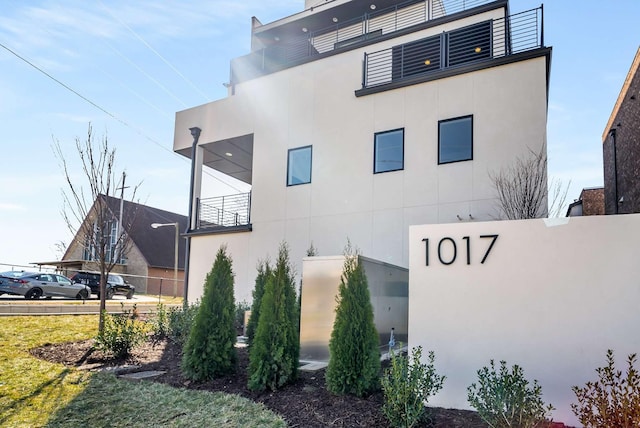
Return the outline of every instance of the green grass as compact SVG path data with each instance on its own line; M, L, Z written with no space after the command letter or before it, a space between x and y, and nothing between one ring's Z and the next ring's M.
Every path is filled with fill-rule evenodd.
M101 427L192 426L247 427L256 426L275 427L287 426L281 419L260 405L237 396L206 392L178 389L145 381L135 382L118 379L112 375L90 373L43 361L31 356L27 350L48 343L59 343L95 337L97 327L97 315L77 316L44 316L0 317L0 427L71 427L82 426Z

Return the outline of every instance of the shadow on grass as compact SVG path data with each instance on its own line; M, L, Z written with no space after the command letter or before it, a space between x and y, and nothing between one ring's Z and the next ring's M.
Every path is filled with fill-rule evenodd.
M64 368L60 373L53 378L39 385L27 394L16 400L11 400L5 405L0 405L0 426L4 426L5 423L18 413L26 406L34 405L33 401L59 400L62 395L62 387L64 380L71 371L69 368Z

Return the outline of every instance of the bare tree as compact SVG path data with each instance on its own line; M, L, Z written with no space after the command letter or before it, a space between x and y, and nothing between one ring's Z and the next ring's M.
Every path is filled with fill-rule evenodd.
M545 146L543 145L538 153L530 149L528 156L517 158L513 164L500 170L496 173L489 173L489 177L496 191L498 198L498 204L499 218L513 220L538 218L550 216L559 216L566 200L569 184L565 187L560 180L553 180L547 188L547 160Z
M99 332L103 332L107 277L115 265L123 261L131 245L131 240L126 232L133 223L135 213L128 212L124 218L117 203L116 192L124 189L124 182L119 190L114 166L116 150L109 147L106 135L97 142L93 135L91 124L89 124L86 140L82 141L77 137L75 141L76 152L79 157L82 172L86 180L87 190L73 178L75 172L68 162L58 141L54 140L54 151L61 164L68 187L63 192L63 205L62 214L68 228L84 248L85 259L95 262L100 273L100 305ZM132 200L137 189L136 185L133 190Z

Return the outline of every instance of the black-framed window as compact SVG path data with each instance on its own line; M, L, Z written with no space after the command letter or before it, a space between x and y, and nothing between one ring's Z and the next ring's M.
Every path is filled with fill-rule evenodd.
M469 160L473 160L473 115L438 121L438 163L442 164Z
M404 168L404 128L376 133L374 137L374 173L378 173L401 170Z
M287 177L287 186L290 186L302 184L306 184L311 182L312 150L312 146L306 146L288 150Z

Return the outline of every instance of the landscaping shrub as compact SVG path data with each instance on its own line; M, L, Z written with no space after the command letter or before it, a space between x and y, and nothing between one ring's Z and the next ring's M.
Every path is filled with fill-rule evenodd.
M181 346L185 344L188 339L189 335L195 316L198 312L200 303L199 301L190 305L186 302L182 307L170 307L168 313L168 335L170 339Z
M412 349L411 357L390 351L391 359L391 366L385 370L381 382L385 400L382 409L385 416L393 427L402 427L409 428L414 426L422 420L426 412L425 405L430 397L436 393L442 388L445 377L437 374L434 365L435 354L430 351L428 355L429 365L421 363L422 347Z
M367 280L363 267L359 263L357 252L352 250L349 244L345 250L345 261L339 289L338 302L335 319L329 345L330 357L326 373L326 385L328 390L335 394L351 394L361 397L379 388L380 360L378 345L378 336L374 323L373 309L371 303Z
M104 325L103 329L96 338L96 345L98 349L110 354L117 359L122 359L128 356L133 348L146 339L146 331L145 324L137 319L135 304L132 310L125 310L120 314L110 314L103 310Z
M235 326L237 334L240 336L244 329L244 319L246 311L251 310L249 305L246 301L242 301L235 304Z
M252 293L253 300L251 310L251 315L248 322L246 332L248 343L252 343L257 327L260 314L260 307L264 293L264 289L267 281L271 274L271 268L268 261L263 260L258 263L254 289Z
M507 367L505 361L500 361L500 369L497 373L492 359L491 362L491 369L484 367L478 371L478 384L474 383L468 388L468 400L471 406L477 410L480 417L491 427L499 428L508 427L526 428L533 427L547 427L550 423L547 416L554 408L550 405L546 406L541 397L541 388L535 379L532 388L524 376L523 369L517 365L512 366L511 372Z
M163 338L168 336L169 330L169 322L168 313L165 306L161 302L157 306L156 312L153 314L150 320L152 332L153 336L158 339Z
M222 245L218 251L212 269L207 275L204 287L204 294L183 351L182 369L185 376L190 379L200 381L208 380L235 372L237 359L237 353L235 348L236 336L235 324L234 283L231 258L226 254L226 246Z
M615 370L613 350L608 350L606 355L607 359L607 366L595 369L599 379L594 382L587 382L583 389L576 386L572 388L578 399L578 404L571 404L574 413L585 427L606 427L615 428L640 427L640 377L634 366L636 359L636 354L629 355L627 361L628 365L626 376L623 377L622 372Z
M275 267L267 279L260 307L260 313L254 339L250 349L249 380L248 385L251 390L262 390L267 389L274 390L297 378L297 369L299 354L299 336L296 326L298 317L293 273L290 265L287 246L284 242L280 247Z

